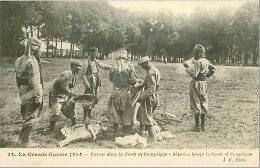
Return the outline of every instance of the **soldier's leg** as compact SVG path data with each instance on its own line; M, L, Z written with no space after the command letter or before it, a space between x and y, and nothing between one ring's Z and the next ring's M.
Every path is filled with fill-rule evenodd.
M141 136L143 136L145 132L145 126L141 123L143 122L140 122L140 126L138 134Z
M207 95L202 103L201 110L202 110L201 117L201 130L203 131L207 130L205 128L205 123L206 115L208 111L208 98Z
M120 112L123 127L123 131L125 135L129 135L133 134L133 120L134 110L132 106L129 98L120 98L119 105L119 114Z
M37 115L36 114L39 106L37 104L33 103L30 103L29 101L23 105L22 106L21 111L23 118L23 126L19 136L19 140L23 143L21 143L22 147L35 147L39 145L40 144L36 143L30 142L30 134L32 130L32 125L36 123L36 121L35 119Z
M156 141L155 134L153 128L153 118L154 104L151 103L150 100L146 100L143 105L144 105L142 109L142 118L143 116L142 122L145 126L145 128L148 132L149 137L149 141L155 142Z
M83 111L84 115L83 116L83 122L85 122L88 117L89 119L92 118L91 113L92 109L92 105L87 105L89 106L86 105L84 106L83 107Z
M204 131L205 131L205 115L203 113L201 116L201 130Z
M77 124L77 122L76 118L72 118L74 119L71 119L72 125L73 126Z
M201 131L200 126L200 114L195 114L195 128L194 126L193 131L198 132L200 132Z
M113 125L114 133L113 131L113 136L114 138L118 137L119 133L119 124L115 123Z
M60 118L62 103L58 102L56 103L50 107L50 109L53 114L50 119L49 131L52 132L54 131L56 123L59 119Z
M194 81L192 81L190 87L190 108L192 113L194 114L195 118L195 125L193 129L192 130L192 131L199 132L201 131L200 126L200 120L201 108L200 99L196 89Z

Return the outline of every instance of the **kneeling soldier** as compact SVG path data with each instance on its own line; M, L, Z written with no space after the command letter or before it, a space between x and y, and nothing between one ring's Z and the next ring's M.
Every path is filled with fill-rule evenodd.
M71 60L70 62L71 70L64 71L55 81L52 88L49 93L49 107L53 114L50 119L50 123L49 130L50 132L54 131L56 121L58 120L63 107L66 105L72 107L69 112L74 114L69 115L72 117L67 117L69 116L65 114L67 118L71 119L73 125L77 124L76 123L76 115L74 110L75 106L75 103L71 99L72 97L76 97L79 95L71 90L75 85L76 81L76 77L79 72L79 70L81 70L82 63L79 61L75 60Z

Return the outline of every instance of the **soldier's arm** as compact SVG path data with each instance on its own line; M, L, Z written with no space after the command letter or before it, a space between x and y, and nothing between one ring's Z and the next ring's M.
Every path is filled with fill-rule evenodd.
M109 78L110 81L113 82L113 71L114 73L113 69L114 68L110 69Z
M130 63L130 68L133 72L136 79L141 80L141 79L137 74L135 70L135 69L134 65Z
M96 61L98 66L100 66L98 67L105 70L109 70L113 67L110 65L108 65L99 61Z
M39 103L42 102L42 88L40 80L40 74L38 65L34 64L31 62L29 62L28 67L28 75L29 87L30 85L33 89L33 93L35 98L35 103Z
M214 73L215 73L216 69L210 62L209 66L209 70L206 75L207 78L211 77Z
M80 75L84 85L86 86L84 87L89 87L90 85L88 80L87 79L87 75L86 77L87 73L87 64L85 61L82 66L81 74Z
M135 85L137 81L135 74L135 72L131 69L130 68L129 82L130 85Z
M64 74L62 77L61 82L60 89L63 93L69 97L76 96L77 94L75 93L70 89L69 88L70 81L71 79L69 74Z
M156 87L157 83L156 85L156 80L154 75L153 74L149 74L146 78L144 82L147 84L147 87L139 98L138 101L140 101L138 102L143 101L153 94L155 93Z

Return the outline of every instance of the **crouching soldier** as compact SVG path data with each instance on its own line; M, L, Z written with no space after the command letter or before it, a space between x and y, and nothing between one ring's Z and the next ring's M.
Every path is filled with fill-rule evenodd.
M157 92L158 88L160 84L160 73L158 69L153 65L152 65L148 56L146 56L138 60L138 63L142 68L143 69L147 71L147 74L145 79L143 83L140 87L144 87L144 91L140 96L137 101L141 104L138 110L137 115L137 119L140 123L140 126L139 135L143 135L146 129L147 130L148 130L149 137L153 140L155 140L155 137L153 129L153 114L158 105L159 99Z
M49 93L49 106L50 110L53 114L50 119L49 132L53 132L55 127L56 122L59 118L61 112L63 112L67 118L71 119L73 125L77 124L76 123L76 114L74 110L75 110L75 103L72 99L72 97L77 97L78 95L79 94L73 92L72 89L75 85L76 81L76 77L79 72L81 69L82 64L80 61L74 60L70 60L70 62L71 70L64 71L55 81ZM65 112L68 111L67 113Z
M214 74L216 70L214 66L205 58L205 50L203 46L199 44L197 44L194 49L194 57L190 60L184 62L183 64L186 69L186 71L192 79L190 83L190 106L191 112L195 114L195 126L193 130L194 131L196 132L205 131L205 117L208 111L208 96L206 79L213 75ZM200 120L201 118L201 122L200 124Z
M22 129L19 136L19 141L20 139L23 147L32 147L39 145L30 141L30 134L32 130L33 125L36 124L40 116L41 111L40 109L42 105L42 93L41 70L35 56L39 54L40 47L41 45L41 41L35 38L29 38L26 46L24 55L18 58L15 62L16 82L19 89L19 93L21 101L21 112L23 119L23 124Z
M134 67L127 59L127 52L126 50L122 50L117 53L116 60L116 62L112 68L111 68L109 76L109 80L113 83L113 87L110 99L109 100L108 111L112 119L114 130L114 137L118 137L118 129L120 123L123 127L123 131L124 135L133 133L132 132L133 118L134 113L132 105L130 101L130 86L135 84L136 82L135 72Z

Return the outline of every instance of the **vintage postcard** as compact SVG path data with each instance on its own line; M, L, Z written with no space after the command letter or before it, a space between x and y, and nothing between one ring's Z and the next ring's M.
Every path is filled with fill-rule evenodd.
M0 167L208 167L259 167L259 1L203 1L0 1L1 18L0 55Z

